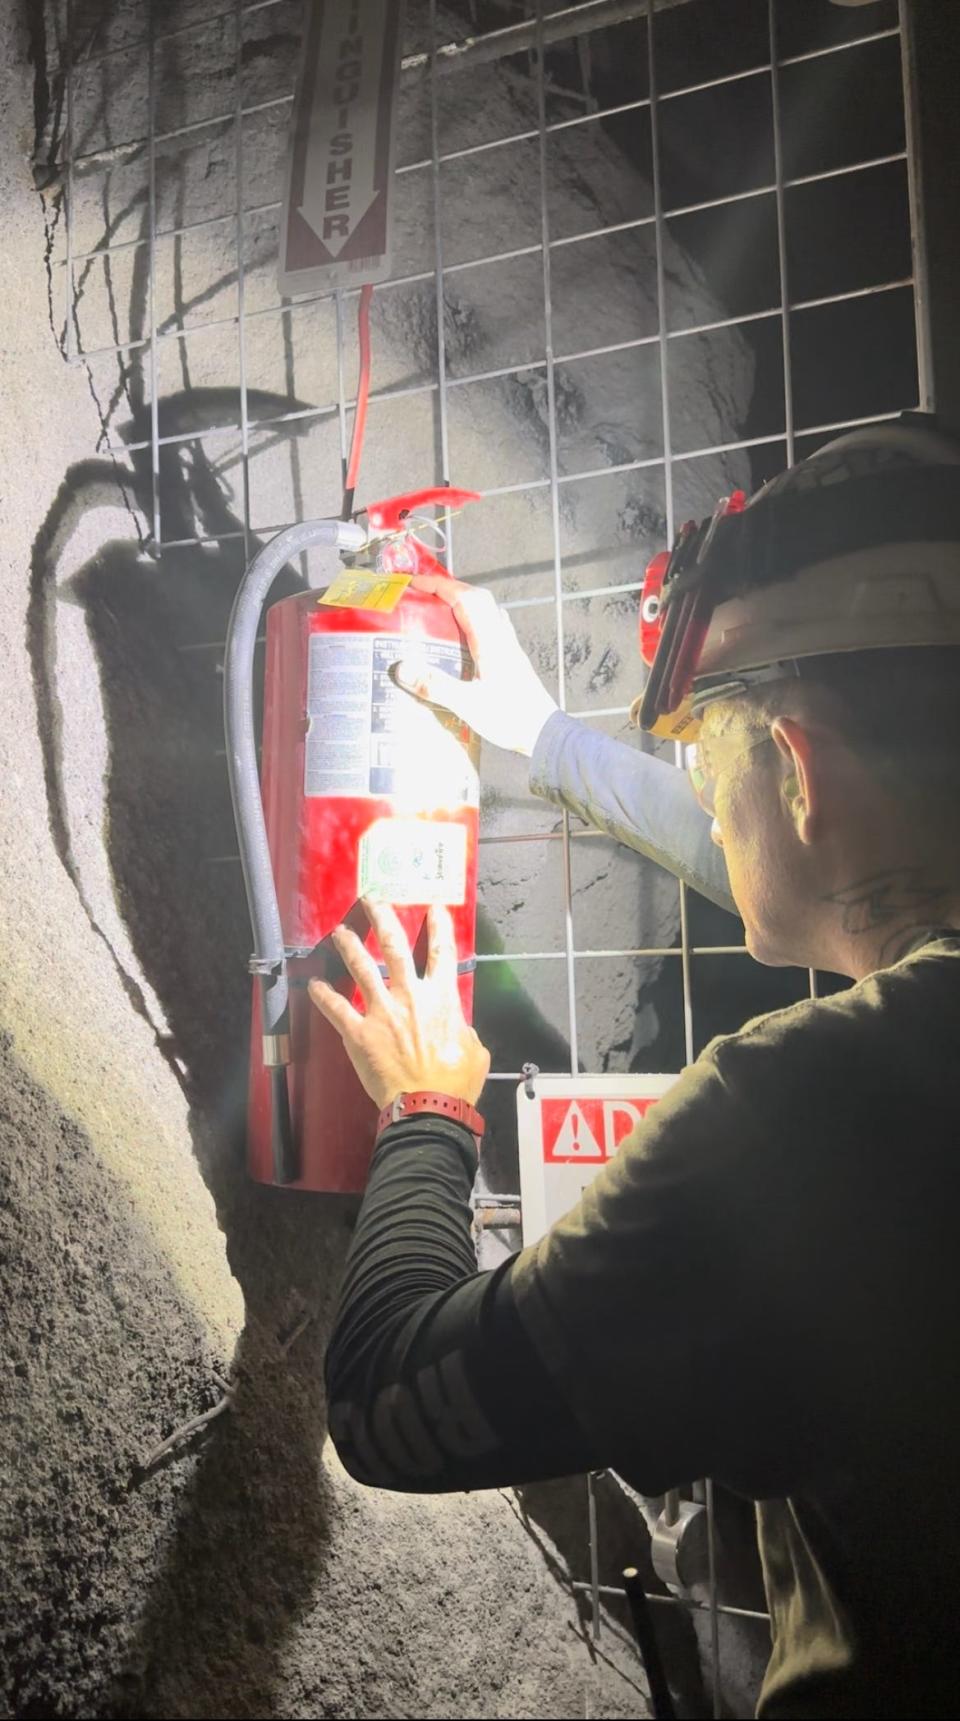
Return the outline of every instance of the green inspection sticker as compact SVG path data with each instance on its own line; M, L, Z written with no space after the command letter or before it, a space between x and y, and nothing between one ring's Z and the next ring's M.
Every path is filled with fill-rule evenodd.
M358 869L358 895L394 904L423 904L436 903L459 907L466 900L467 832L464 825L446 822L398 818L376 820L366 831L359 846Z

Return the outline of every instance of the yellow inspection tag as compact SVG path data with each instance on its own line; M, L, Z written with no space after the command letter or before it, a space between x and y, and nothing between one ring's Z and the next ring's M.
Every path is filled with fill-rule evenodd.
M389 612L394 609L410 582L411 575L392 573L381 576L370 570L357 569L342 571L319 598L320 604L383 612Z

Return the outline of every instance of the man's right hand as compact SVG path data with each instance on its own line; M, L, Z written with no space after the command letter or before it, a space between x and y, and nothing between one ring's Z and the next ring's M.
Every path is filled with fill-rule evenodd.
M465 638L475 666L474 679L465 682L443 672L400 660L393 669L398 685L423 700L453 713L487 742L529 757L547 720L558 708L520 644L510 619L488 590L463 584L446 575L415 575L411 583L414 590L433 594L449 605Z

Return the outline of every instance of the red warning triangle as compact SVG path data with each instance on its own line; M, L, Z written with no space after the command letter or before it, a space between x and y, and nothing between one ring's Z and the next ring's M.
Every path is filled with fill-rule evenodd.
M543 1105L543 1132L544 1160L548 1162L591 1160L603 1160L605 1156L601 1142L591 1120L577 1101L554 1101L544 1100ZM594 1112L599 1109L595 1103L589 1109Z

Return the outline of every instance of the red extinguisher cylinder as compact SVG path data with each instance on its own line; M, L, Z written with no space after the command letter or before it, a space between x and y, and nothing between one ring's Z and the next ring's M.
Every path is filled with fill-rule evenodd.
M374 1143L376 1109L364 1092L337 1035L308 999L308 982L314 976L327 978L360 1009L363 1003L329 940L334 927L348 920L378 962L381 955L358 902L362 896L393 903L416 954L422 954L427 906L433 901L449 907L455 932L461 997L468 1019L472 1016L479 810L478 744L465 726L420 704L399 688L390 671L402 657L466 678L473 669L451 609L436 597L408 589L390 614L324 605L312 591L284 599L268 612L261 781L264 815L288 960L290 1063L286 1068L292 1165L277 1166L275 1113L277 1074L264 1067L259 1015L259 987L254 987L248 1119L248 1169L257 1180L328 1193L362 1192Z

